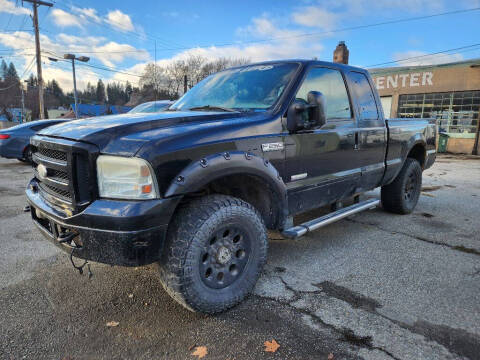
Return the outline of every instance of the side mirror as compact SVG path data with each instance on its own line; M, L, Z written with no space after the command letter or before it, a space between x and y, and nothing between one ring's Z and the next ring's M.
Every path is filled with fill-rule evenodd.
M326 103L324 95L320 92L316 91L310 91L307 95L308 104L309 108L309 120L318 126L323 126L326 122Z
M287 129L291 132L293 132L304 129L308 129L315 126L323 126L326 122L326 105L324 96L321 92L311 91L307 95L307 102L296 100L292 103L287 112Z
M287 128L289 132L293 132L306 128L308 123L307 104L299 100L295 100L290 106L287 112Z

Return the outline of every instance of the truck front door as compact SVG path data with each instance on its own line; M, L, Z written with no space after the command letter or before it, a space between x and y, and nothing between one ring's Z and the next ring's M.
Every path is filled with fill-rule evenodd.
M327 121L325 125L319 126L289 134L285 139L286 147L285 180L288 189L290 213L298 213L325 205L334 201L353 194L361 176L360 167L352 156L354 151L356 127L353 108L346 86L345 80L341 72L335 68L315 66L308 70L296 95L296 100L306 102L308 91L319 91L325 96Z

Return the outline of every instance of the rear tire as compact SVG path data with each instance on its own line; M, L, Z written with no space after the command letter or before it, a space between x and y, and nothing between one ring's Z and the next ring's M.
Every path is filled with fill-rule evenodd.
M381 199L383 208L390 212L400 214L408 214L413 211L418 201L420 195L422 183L422 170L418 161L412 158L407 158L400 172L392 183L381 188Z
M160 280L166 291L179 303L191 311L212 314L224 311L240 303L252 290L266 261L268 244L266 228L260 214L249 204L237 198L223 195L210 195L192 201L178 210L170 225L164 250L159 264Z

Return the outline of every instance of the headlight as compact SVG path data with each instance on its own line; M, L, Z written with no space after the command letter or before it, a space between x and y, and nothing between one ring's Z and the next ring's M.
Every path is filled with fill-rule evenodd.
M157 188L153 172L149 163L142 159L138 158L130 158L102 155L97 158L97 176L100 196L106 198L129 199L151 199L157 197Z

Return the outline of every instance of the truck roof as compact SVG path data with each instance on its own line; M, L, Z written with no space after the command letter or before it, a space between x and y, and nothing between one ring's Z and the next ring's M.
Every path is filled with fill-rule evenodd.
M284 59L278 60L265 61L247 64L239 66L235 66L234 68L239 68L247 66L264 65L268 64L289 63L293 62L302 64L304 66L313 65L328 66L326 67L336 68L344 70L353 70L367 73L368 71L365 69L344 64L324 61L315 60L311 59Z

